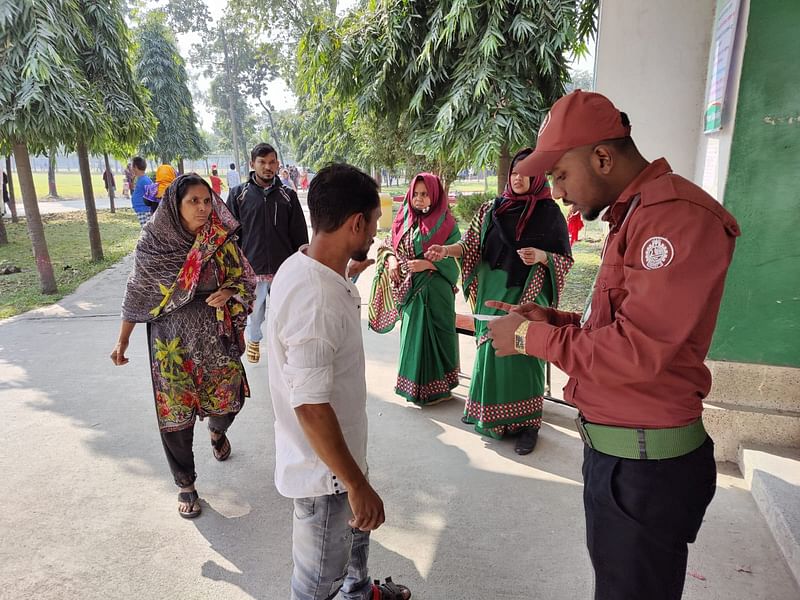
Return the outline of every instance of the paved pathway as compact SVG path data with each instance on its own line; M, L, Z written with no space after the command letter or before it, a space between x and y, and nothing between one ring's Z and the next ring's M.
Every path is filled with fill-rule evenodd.
M214 462L202 423L196 429L198 488L203 499L203 516L190 522L176 515L176 495L162 451L153 412L143 327L138 327L131 340L130 364L118 369L108 359L118 331L121 294L131 263L127 260L90 281L57 305L0 322L0 404L5 409L0 444L0 470L3 476L0 513L0 598L11 600L149 598L278 600L289 596L291 503L277 494L273 485L273 419L265 364L247 367L253 395L231 431L233 454L227 463ZM392 394L399 345L397 332L380 336L365 329L369 398L371 479L386 503L387 523L372 536L371 565L374 576L390 575L413 588L415 600L520 599L590 599L593 577L584 544L580 465L582 446L571 424L572 410L548 405L539 445L533 455L516 457L512 443L482 438L460 423L460 405L454 402L419 411ZM686 600L797 600L800 592L740 476L730 465L723 465L716 496L689 559L689 570L705 579L687 576ZM475 352L468 340L461 341L463 367L468 370ZM370 279L368 271L358 284L366 298Z

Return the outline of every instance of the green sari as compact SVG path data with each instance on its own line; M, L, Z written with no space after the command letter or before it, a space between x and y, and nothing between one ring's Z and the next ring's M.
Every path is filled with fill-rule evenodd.
M422 406L447 398L458 384L458 341L455 329L455 287L459 274L459 267L452 257L436 263L436 269L411 274L406 266L409 260L424 259L423 238L418 228L414 227L405 233L395 253L389 244L379 248L376 273L372 288L369 309L369 327L380 334L391 331L397 321L401 320L401 339L399 368L395 392L410 402ZM390 281L388 270L388 258L395 255L405 276L400 283ZM447 239L446 244L458 242L460 235L456 226Z
M488 322L476 320L476 341L478 346L467 403L464 412L466 419L475 426L476 432L498 439L514 433L525 426L538 428L541 424L545 378L545 361L534 357L520 355L505 357L497 357L488 336ZM544 307L556 306L568 271L572 264L572 258L547 251L547 265L537 264L531 269L522 287L508 287L508 273L501 269L493 269L480 257L491 220L493 203L482 206L461 242L463 249L464 293L476 314L501 315L506 313L485 306L486 300L497 300L511 304L536 303Z

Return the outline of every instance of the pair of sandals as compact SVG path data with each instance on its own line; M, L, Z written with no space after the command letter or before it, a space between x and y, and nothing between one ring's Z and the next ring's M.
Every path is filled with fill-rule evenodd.
M179 492L178 497L179 505L178 510L180 517L187 519L193 519L200 515L202 511L197 490L193 490L189 492ZM211 439L212 450L216 460L221 462L227 460L231 453L231 444L224 432L218 439ZM180 505L188 504L190 507L190 511L182 511Z

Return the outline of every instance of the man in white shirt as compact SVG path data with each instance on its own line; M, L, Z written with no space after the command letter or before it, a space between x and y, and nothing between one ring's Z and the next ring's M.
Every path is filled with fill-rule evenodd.
M309 246L285 260L272 282L267 342L270 389L275 415L276 464L275 481L279 493L294 500L292 600L326 600L340 593L345 600L408 600L411 591L387 578L386 583L373 586L367 571L369 532L385 522L383 502L368 481L365 361L361 331L359 290L346 278L348 260L365 261L381 214L377 185L368 175L350 165L336 164L321 169L310 185L308 200L313 236Z
M230 163L229 167L229 171L227 173L227 181L229 190L236 186L241 185L241 179L236 167L235 163Z

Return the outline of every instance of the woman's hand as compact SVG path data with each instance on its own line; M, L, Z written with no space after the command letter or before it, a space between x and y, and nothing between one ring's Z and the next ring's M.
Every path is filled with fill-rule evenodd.
M439 245L431 245L425 253L425 258L433 262L437 262L442 260L448 256L447 251L445 246Z
M547 253L537 248L529 247L517 250L519 256L525 265L530 266L540 263L543 264L547 264Z
M228 288L220 288L208 297L206 303L210 306L216 308L222 308L235 293L234 289Z
M127 349L130 341L119 339L110 356L110 357L115 366L121 366L129 363L129 359L125 357L125 352Z
M408 268L412 273L416 273L423 272L427 270L435 270L436 268L431 261L422 259L416 259L408 261Z
M395 282L399 282L402 277L401 272L400 265L396 257L390 256L387 260L390 279Z

